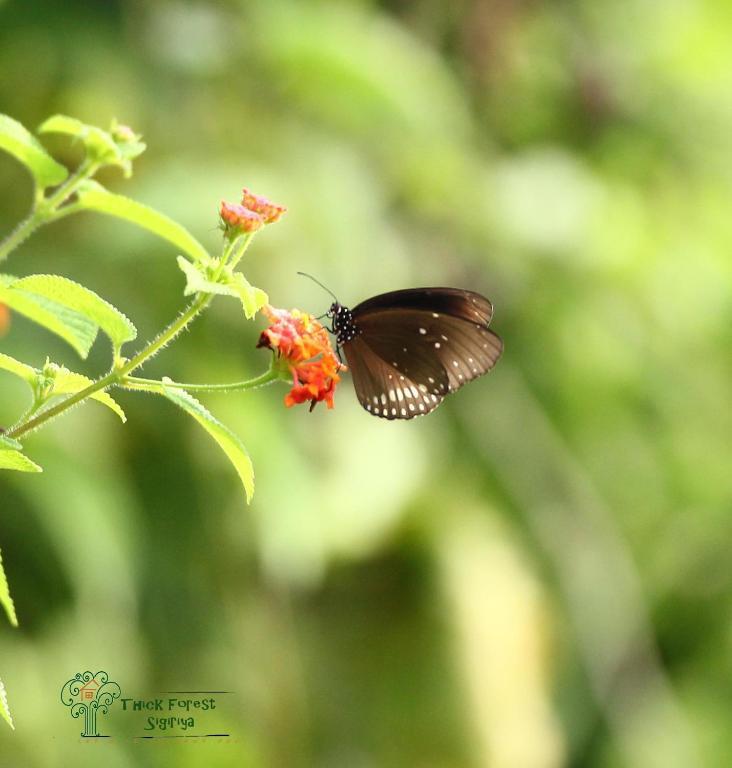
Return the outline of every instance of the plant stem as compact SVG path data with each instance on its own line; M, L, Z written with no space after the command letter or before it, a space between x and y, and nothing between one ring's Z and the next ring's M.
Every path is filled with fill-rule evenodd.
M250 232L235 242L236 247L230 255L230 258L227 259L229 265L232 270L235 268L243 256L254 238L255 232Z
M71 176L47 198L37 199L31 212L0 244L0 262L6 259L11 252L20 245L41 226L69 214L78 209L68 210L60 207L75 190L79 183L93 175L99 167L97 163L89 163L83 162Z
M213 294L200 294L178 318L174 321L150 343L134 357L115 371L118 380L141 365L148 359L153 356L176 337L208 304L212 300Z
M40 226L45 222L38 212L34 210L28 217L19 223L16 227L0 244L0 262L5 260L12 251L20 245Z
M85 160L79 166L49 197L42 200L39 207L45 208L50 214L49 218L52 219L56 210L75 190L79 183L93 175L99 168L99 163L92 163Z
M163 387L181 389L193 392L225 392L246 391L267 385L282 378L276 369L271 368L256 378L227 384L183 383L168 381L161 381L130 376L125 377L120 383L124 388L139 389L149 391L160 391Z
M157 337L130 360L109 372L107 375L92 383L87 387L27 421L20 423L7 431L6 436L17 438L36 429L97 392L120 383L128 373L140 366L176 337L206 306L212 298L212 294L201 294L187 309Z

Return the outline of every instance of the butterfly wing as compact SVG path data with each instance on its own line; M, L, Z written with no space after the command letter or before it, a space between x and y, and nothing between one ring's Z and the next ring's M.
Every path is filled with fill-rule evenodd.
M392 419L411 418L434 410L446 395L488 371L495 365L502 352L502 340L487 327L492 315L492 306L488 300L476 293L457 289L427 288L403 290L377 296L358 305L353 311L353 318L360 334L343 346L353 377L358 398L365 409L376 415Z
M408 419L428 413L436 408L443 399L443 392L447 392L448 380L443 368L427 358L410 374L400 368L385 346L376 342L377 352L365 338L360 334L342 346L352 376L357 397L361 405L371 414L389 419Z
M358 304L352 311L354 315L364 315L370 311L385 309L402 309L423 310L448 315L466 320L473 323L481 323L488 327L493 314L493 308L491 302L481 294L461 289L438 287L424 287L398 290L377 295Z

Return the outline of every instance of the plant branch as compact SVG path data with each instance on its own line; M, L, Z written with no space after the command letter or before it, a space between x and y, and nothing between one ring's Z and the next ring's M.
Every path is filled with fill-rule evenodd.
M54 406L43 411L27 421L23 421L7 431L6 435L16 439L38 428L99 391L103 390L120 383L127 374L139 367L176 337L207 305L212 299L212 294L200 294L186 310L159 335L131 359L80 391L70 396Z
M41 226L82 209L74 205L63 208L59 207L71 196L82 181L92 176L98 169L98 163L89 163L84 161L72 175L47 198L41 197L36 199L32 211L0 244L0 262L5 260L13 250L17 248Z
M162 381L131 376L125 377L119 384L125 388L159 392L163 387L181 389L192 392L229 392L246 391L261 387L283 378L275 368L271 368L264 373L257 377L247 380L222 384L190 383L182 383L170 381Z

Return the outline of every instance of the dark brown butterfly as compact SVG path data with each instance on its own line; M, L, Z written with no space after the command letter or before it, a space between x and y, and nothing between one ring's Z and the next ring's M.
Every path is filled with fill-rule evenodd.
M386 419L409 419L433 411L447 395L492 369L503 351L503 341L488 328L493 310L491 302L480 294L462 289L432 287L400 290L375 296L360 303L352 311L335 300L328 311L339 348L343 348L360 404L370 413Z

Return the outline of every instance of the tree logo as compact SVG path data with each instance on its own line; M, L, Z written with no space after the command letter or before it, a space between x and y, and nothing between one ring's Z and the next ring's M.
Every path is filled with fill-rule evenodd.
M61 691L61 702L70 709L72 717L77 718L84 717L84 729L81 733L81 737L96 737L102 735L98 732L97 723L97 713L107 714L113 701L121 696L121 689L117 683L109 680L107 673L101 670L96 673L86 671L77 675L65 683Z

